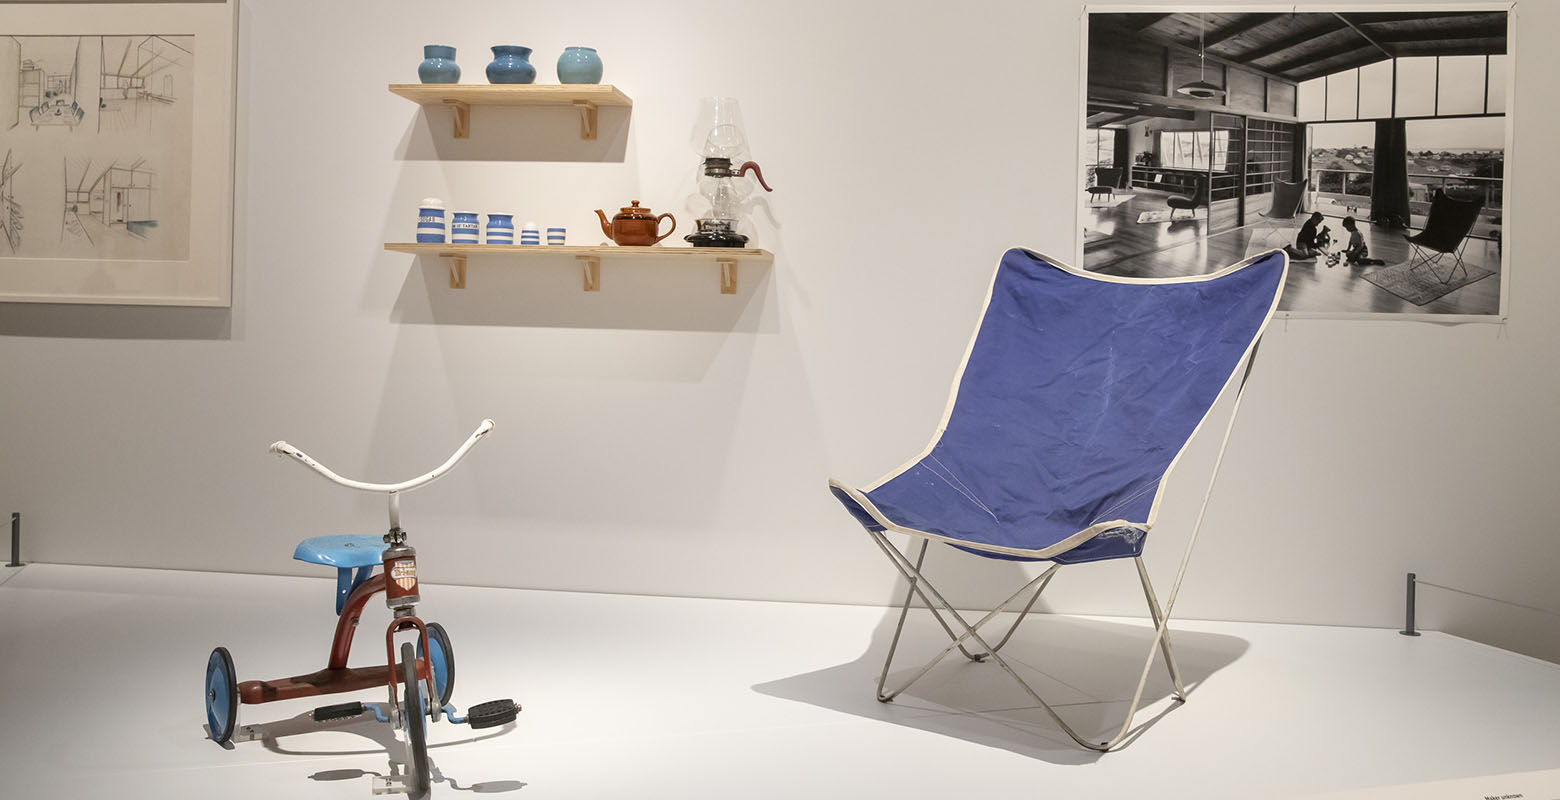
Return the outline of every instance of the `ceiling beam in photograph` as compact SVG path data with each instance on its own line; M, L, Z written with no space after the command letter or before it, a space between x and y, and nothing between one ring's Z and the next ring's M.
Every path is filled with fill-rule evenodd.
M1292 73L1298 81L1304 81L1351 70L1388 60L1367 44L1357 51L1298 68Z
M1140 33L1152 27L1160 22L1175 16L1171 13L1156 14L1150 13L1143 14L1122 14L1116 16L1125 17L1134 17L1129 21L1125 22L1124 27L1132 31Z
M1312 76L1319 74L1328 74L1354 66L1359 66L1384 60L1388 57L1375 46L1352 38L1339 45L1320 52L1308 52L1290 60L1273 65L1269 68L1281 74L1295 75L1298 81L1301 75ZM1346 63L1350 66L1339 66Z
M1501 39L1474 39L1443 41L1406 42L1393 45L1400 57L1431 56L1491 55L1505 55L1505 38Z
M1088 127L1095 128L1103 128L1115 124L1121 124L1133 119L1143 116L1135 111L1124 113L1119 113L1100 120L1096 120L1091 117L1088 123Z
M1385 47L1378 41L1341 13L1334 12L1334 16L1343 21L1360 36L1376 48L1387 57L1393 57L1396 53Z
M1253 13L1242 15L1237 21L1209 32L1204 38L1204 48L1211 49L1237 37L1248 33L1277 19L1283 15L1270 13Z
M1300 48L1348 28L1345 22L1329 15L1317 15L1319 23L1305 31L1268 44L1255 50L1240 53L1233 56L1234 60L1249 63L1258 61Z

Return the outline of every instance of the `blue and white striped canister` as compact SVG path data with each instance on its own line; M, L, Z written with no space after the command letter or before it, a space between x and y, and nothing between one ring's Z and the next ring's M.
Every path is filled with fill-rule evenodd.
M486 231L486 244L509 245L514 244L514 228L512 220L512 214L501 214L489 213Z
M451 242L455 244L479 244L479 227L478 214L474 212L454 212L452 216L451 231Z
M416 232L416 241L420 243L444 243L446 239L446 228L445 211L442 201L436 198L426 198L421 201Z
M521 245L538 245L541 243L540 238L540 232L536 223L527 221L524 225L520 233Z
M566 242L566 229L563 227L549 227L547 230L547 245L564 245Z

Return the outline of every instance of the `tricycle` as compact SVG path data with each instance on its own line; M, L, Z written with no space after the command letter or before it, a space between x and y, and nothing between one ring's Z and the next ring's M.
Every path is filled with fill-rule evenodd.
M400 495L441 478L495 427L489 418L439 467L419 477L391 485L345 479L284 440L269 446L272 453L295 460L340 486L388 495L390 529L382 537L368 534L329 535L306 539L295 548L294 559L337 568L335 608L338 617L326 667L315 672L276 680L237 682L232 657L226 647L215 647L207 661L205 706L208 736L219 744L268 738L277 734L263 725L237 726L238 706L349 692L384 686L388 691L388 704L353 702L318 707L307 715L314 725L339 724L371 715L378 722L391 724L403 733L408 755L404 775L375 778L374 793L427 793L430 781L427 753L427 724L444 719L479 730L514 722L521 707L509 698L478 704L461 717L450 703L455 677L454 653L447 631L437 623L426 623L415 614L420 597L415 552L400 524ZM385 664L365 667L347 666L353 636L369 598L382 592L393 616L385 631Z

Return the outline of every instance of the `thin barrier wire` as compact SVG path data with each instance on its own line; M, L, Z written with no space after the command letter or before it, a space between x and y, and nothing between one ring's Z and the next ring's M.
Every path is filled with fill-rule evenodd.
M1520 608L1560 618L1560 613L1552 610L1524 604L1476 593L1426 581L1416 577L1415 582L1416 586L1427 586Z

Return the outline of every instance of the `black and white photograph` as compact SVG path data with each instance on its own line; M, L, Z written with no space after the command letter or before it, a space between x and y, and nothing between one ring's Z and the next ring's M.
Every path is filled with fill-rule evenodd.
M1504 316L1506 292L1505 162L1510 143L1511 21L1508 9L1487 6L1481 9L1244 11L1222 9L1119 13L1091 9L1086 15L1086 66L1080 203L1081 263L1090 271L1126 277L1175 277L1212 272L1268 249L1286 249L1292 265L1279 311L1302 315L1498 319Z

